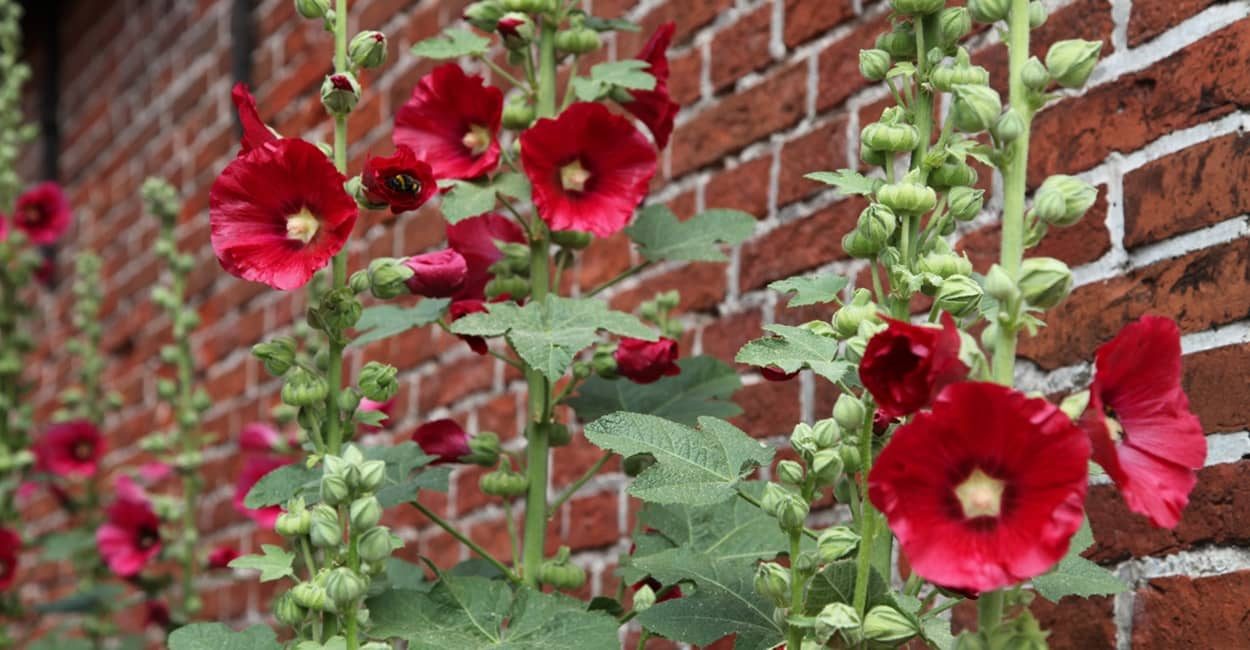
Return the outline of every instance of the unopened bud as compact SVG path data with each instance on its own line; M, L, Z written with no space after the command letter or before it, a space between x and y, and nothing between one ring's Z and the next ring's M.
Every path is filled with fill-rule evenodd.
M654 590L647 584L643 584L640 588L635 591L632 601L634 611L639 612L645 611L655 604L657 599Z
M297 603L294 598L293 593L289 591L282 594L275 600L272 608L276 619L286 625L293 627L302 624L306 616L306 610Z
M877 192L876 197L879 202L897 213L904 214L923 214L936 207L937 199L935 190L927 185L922 185L905 178L900 182L883 185Z
M332 507L324 503L315 505L310 511L311 517L311 522L309 534L311 543L318 547L337 547L342 541L342 528L337 511Z
M1008 110L1000 116L998 120L991 129L992 133L999 142L1004 143L1008 143L1013 142L1021 137L1025 129L1025 125L1023 120L1015 110Z
M754 581L754 585L757 592L769 599L778 607L788 607L790 600L790 571L773 562L760 563L757 569Z
M885 78L891 66L891 58L889 53L879 48L859 50L859 69L862 75L869 81L879 81Z
M470 454L461 458L463 462L487 467L494 466L498 461L500 450L500 442L497 434L490 432L482 432L469 439L468 443Z
M809 504L796 494L791 494L778 505L776 515L779 526L786 531L801 530L804 526L810 510ZM818 455L823 452L817 452Z
M350 42L348 52L349 57L352 63L360 68L369 69L376 68L382 65L387 59L387 38L382 32L370 30L358 33Z
M944 49L952 48L970 32L972 27L972 21L969 11L964 7L952 7L941 10L938 16L939 34L939 41Z
M974 313L978 307L983 293L982 288L972 279L963 275L956 275L948 278L943 281L935 297L939 308L958 317L963 317Z
M817 632L821 636L828 636L838 632L845 632L856 631L860 627L861 621L856 609L849 604L841 602L834 602L825 606L816 617Z
M282 376L289 370L295 359L295 341L287 337L279 337L272 340L256 344L252 348L252 355L261 360L267 371L274 376Z
M282 401L289 405L299 407L308 407L323 403L328 393L328 386L324 378L301 367L294 367L286 376L281 392Z
M849 432L858 431L863 425L866 412L863 403L851 394L842 393L835 403L833 410L833 418L842 429Z
M347 567L340 567L330 571L325 580L325 590L328 596L340 607L349 605L364 596L368 588L368 583L366 579L353 570Z
M397 367L370 361L361 369L359 383L361 391L365 397L376 402L385 402L393 398L398 391L399 385L397 378Z
M783 460L778 463L777 470L778 480L783 483L790 485L801 485L804 477L804 472L802 467L799 463L792 460Z
M311 514L306 510L298 510L300 511L284 512L276 518L274 530L284 537L290 538L303 536L309 533L311 526Z
M916 127L906 123L890 124L875 122L862 129L861 141L868 146L875 150L891 152L903 152L915 149L921 141L920 133Z
M956 85L976 85L987 86L989 81L989 73L985 68L971 64L970 56L966 49L960 47L957 51L954 63L935 67L930 73L930 80L936 88L950 93Z
M510 50L519 50L530 44L533 40L535 33L534 21L524 12L511 11L503 15L496 24L496 29L503 39L505 46Z
M475 27L484 32L495 32L497 22L505 13L503 6L496 0L483 0L470 5L463 11L463 18Z
M1047 257L1037 257L1024 260L1021 265L1019 288L1022 296L1029 305L1043 309L1049 309L1059 304L1071 291L1073 280L1071 271L1067 265L1059 260Z
M918 634L916 623L894 608L886 605L879 605L870 609L863 619L863 634L866 639L889 644L898 644Z
M382 484L385 478L385 474L386 466L384 461L380 460L373 460L369 461L365 461L359 464L359 474L358 487L365 492L372 492L377 490Z
M414 277L415 271L402 260L394 258L376 258L370 262L367 272L369 283L368 288L375 297L386 300L410 293L406 282Z
M479 481L479 487L484 494L504 498L514 498L525 494L528 489L529 481L527 476L513 470L509 464L505 463L507 466L483 475Z
M1074 225L1081 219L1097 200L1098 192L1094 186L1076 177L1064 175L1055 175L1046 179L1039 188L1035 196L1033 211L1037 217L1048 224L1063 227Z
M997 120L1002 109L1001 99L994 89L987 86L961 84L953 87L952 91L955 97L950 116L959 130L969 133L977 133L989 129Z
M1019 291L1015 283L1002 267L995 263L986 275L985 286L985 292L999 302L1005 304L1013 301L1019 297Z
M382 525L368 529L357 541L359 557L364 561L372 563L378 563L389 557L394 548L390 530Z
M925 15L934 13L942 9L946 0L891 0L891 4L893 8L897 13L905 15Z
M826 564L847 556L857 548L860 542L860 536L851 529L845 526L837 526L824 530L818 537L817 544L819 559Z
M839 451L835 448L827 448L816 451L812 463L812 470L819 485L832 485L843 471L843 463Z
M1032 0L1029 4L1028 10L1029 18L1029 25L1031 29L1036 29L1044 25L1048 18L1048 11L1044 3L1039 0Z
M323 587L312 582L305 582L297 585L289 592L295 604L306 609L317 611L324 611L328 609L330 605L328 597Z
M863 287L856 290L851 301L836 312L832 322L836 332L842 338L852 337L857 333L860 323L866 320L874 320L878 317L876 307L871 301L871 292Z
M330 474L322 477L320 484L320 494L323 501L328 504L333 505L337 505L345 502L350 496L350 487L344 476Z
M879 36L875 44L876 49L885 50L894 60L914 60L917 52L916 45L916 38L910 22L900 22L890 31Z
M295 7L297 12L303 17L307 19L317 19L324 18L330 10L331 0L295 0Z
M523 95L516 95L507 102L502 112L502 123L505 128L516 130L522 130L529 127L535 119L536 113L534 105L526 100Z
M558 50L576 55L584 55L598 50L602 44L599 34L594 30L584 27L560 30L556 36L556 46Z
M339 72L327 76L323 82L321 89L321 99L328 112L334 115L345 115L351 112L359 101L361 92L360 86L353 74L345 72Z
M979 177L975 169L966 163L954 158L947 158L942 164L932 170L929 176L929 185L938 190L946 190L953 187L975 185Z
M1088 79L1097 63L1102 46L1101 42L1088 41L1080 39L1059 41L1051 46L1046 57L1046 65L1051 75L1057 83L1066 88L1076 88L1082 86Z
M382 506L376 496L370 495L353 500L349 508L349 518L352 530L357 532L371 529L377 525L382 515Z
M1010 8L1010 0L968 0L967 6L971 15L976 21L984 23L990 23L1007 18Z

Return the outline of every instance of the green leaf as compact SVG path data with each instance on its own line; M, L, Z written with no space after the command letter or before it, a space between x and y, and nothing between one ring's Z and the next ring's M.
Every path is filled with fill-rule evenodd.
M838 353L839 345L838 340L817 334L805 328L773 324L764 328L777 336L758 339L746 344L735 357L737 362L760 367L776 367L789 374L806 366L835 384L856 368L853 364L834 360Z
M384 561L385 569L382 575L386 577L389 588L423 592L429 592L435 584L426 580L425 570L422 566L394 557L389 557Z
M954 650L956 646L956 640L951 631L951 621L941 618L925 618L921 624L921 635L930 646L939 650Z
M104 612L120 598L125 594L125 588L118 584L97 584L60 599L47 603L40 603L35 605L34 610L42 614L55 613L75 613Z
M168 646L170 650L281 650L282 646L278 642L273 630L263 625L253 625L245 630L236 632L222 623L198 623L182 627L174 631L168 638Z
M445 220L451 224L492 211L496 205L496 191L493 186L457 180L451 183L451 190L442 196L441 207Z
M282 504L303 492L315 491L322 473L320 469L310 469L302 462L297 462L276 469L263 476L249 491L244 500L245 507L253 509Z
M607 95L612 89L617 87L629 90L653 91L657 83L654 76L646 71L651 67L648 62L635 59L628 59L619 61L600 63L590 69L588 76L575 78L573 82L574 93L581 101L594 101Z
M89 550L94 550L96 546L95 538L91 531L79 529L52 533L45 536L40 540L38 547L42 552L42 559L52 561L67 560Z
M597 330L605 330L618 335L656 341L656 334L633 315L610 310L604 302L592 299L575 299L549 295L545 300L531 302L521 307L511 302L487 304L488 312L471 314L454 322L450 328L456 334L482 336L506 335L510 345L527 364L553 381L559 380L571 364L575 355L597 341Z
M27 650L94 650L95 646L89 639L63 636L59 634L50 634L35 641L26 646Z
M584 21L584 26L588 28L599 32L618 31L638 32L642 29L638 24L622 19L606 19L593 16L585 16Z
M1081 597L1116 594L1125 591L1128 587L1114 573L1085 558L1077 556L1069 556L1060 561L1058 565L1048 573L1038 577L1032 581L1032 586L1039 595L1053 603L1064 597L1073 595Z
M228 566L235 569L252 569L261 571L260 582L266 582L276 580L289 576L294 578L295 574L292 566L295 555L275 545L262 544L262 555L246 555L233 559Z
M509 197L524 203L530 202L532 189L529 181L524 175L514 172L507 172L497 176L492 185L497 194Z
M651 205L642 211L633 225L626 229L626 233L639 247L639 251L646 260L654 262L666 260L687 261L724 261L728 259L721 250L721 245L735 245L745 240L753 234L756 220L748 213L732 210L708 210L700 213L685 222L680 221L674 213L664 205Z
M680 374L665 377L649 384L638 384L630 381L604 379L594 374L578 388L577 395L567 401L582 422L589 422L616 411L626 411L655 415L683 424L693 426L701 415L726 418L741 414L741 409L728 399L741 387L740 377L730 365L708 356L698 356L679 360Z
M425 489L444 493L448 491L451 468L447 467L433 467L424 470L415 476L380 488L376 494L383 508L388 508L414 500L420 490Z
M836 187L840 193L846 196L859 195L872 195L883 182L878 179L872 179L850 170L840 170L835 172L816 172L805 175L807 179Z
M377 637L406 639L410 650L469 650L495 648L514 650L583 650L587 648L609 648L618 646L616 619L602 613L585 611L582 602L561 595L541 593L525 586L514 594L506 582L478 577L445 577L428 593L409 590L392 590L367 601L371 620L371 634Z
M458 58L468 56L484 56L487 52L491 42L489 38L479 36L468 30L456 28L449 28L439 35L419 42L412 47L411 52L416 56L440 60Z
M798 276L774 282L769 285L770 289L784 294L791 292L795 293L786 306L790 308L833 302L840 302L840 292L850 283L847 278L832 274L819 274L811 276Z
M813 577L809 583L805 603L806 614L815 615L828 604L836 602L852 604L857 573L856 561L852 558L831 563ZM879 605L887 605L902 610L890 595L889 588L879 572L873 570L870 574L867 596L867 608Z
M414 328L422 327L438 320L443 314L450 302L448 299L432 299L428 298L411 307L404 307L388 304L376 305L363 310L362 314L355 327L358 335L349 345L360 346L388 338Z
M647 629L673 640L705 646L731 634L736 634L735 650L764 650L772 648L782 641L784 632L773 619L774 606L754 589L754 562L747 560L715 561L707 556L684 548L674 552L638 559L635 564L664 584L672 584L681 581L693 581L696 587L693 593L654 605L640 614L637 619Z
M424 489L447 492L450 468L444 467L428 467L437 457L425 454L415 442L406 441L397 445L367 447L362 450L366 460L381 460L387 463L385 478L376 495L384 509L413 500L420 489ZM413 475L414 470L424 468L420 473Z
M586 427L585 435L593 444L626 456L644 453L654 456L656 463L640 474L629 488L629 493L645 501L699 505L713 504L732 497L744 476L772 459L775 451L725 421L709 417L699 417L697 430L656 416L621 412L600 418Z

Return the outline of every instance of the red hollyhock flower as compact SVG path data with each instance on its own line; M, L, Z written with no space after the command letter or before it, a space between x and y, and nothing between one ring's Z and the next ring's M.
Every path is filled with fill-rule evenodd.
M454 296L456 300L483 300L485 296L484 289L492 277L488 267L504 257L496 243L526 243L527 239L524 232L518 224L508 218L495 214L486 214L460 221L446 227L446 235L449 247L457 252L464 258L467 269L464 285Z
M8 217L2 212L0 212L0 242L7 241L9 228Z
M468 443L470 437L456 421L449 419L440 419L428 422L418 427L412 435L411 439L418 444L426 454L437 456L436 464L459 462L460 458L472 453Z
M606 237L623 229L647 193L648 185L656 170L656 152L637 129L624 117L611 113L604 105L596 103L575 103L555 119L542 119L521 135L521 156L525 172L532 184L534 204L543 220L554 230L576 230Z
M36 457L36 467L41 470L62 477L92 477L97 471L99 462L105 451L105 441L97 428L91 423L85 420L76 420L56 424L50 427L35 444L33 450Z
M676 362L679 354L677 341L665 337L653 342L633 338L625 337L620 342L613 356L617 364L617 373L639 384L653 383L662 377L678 375L681 371Z
M282 510L280 505L268 506L254 509L246 507L244 503L246 496L253 486L262 478L269 473L288 464L288 460L281 457L268 455L248 457L236 480L235 491L233 497L233 504L236 510L254 521L258 526L268 529L272 528Z
M950 385L938 395L931 412L918 413L913 421L899 428L872 468L868 479L871 502L885 514L915 572L937 584L967 592L983 592L1018 583L1046 572L1066 554L1071 537L1081 525L1090 451L1089 439L1054 405L993 383L965 382Z
M381 412L384 416L382 423L378 426L373 426L365 424L360 424L361 429L370 432L377 432L381 431L386 427L391 415L397 399L393 398L385 402L378 402L366 398L362 398L358 406L358 410L363 411L376 411Z
M459 300L452 303L449 308L449 318L452 323L460 318L472 313L480 313L488 311L483 300ZM489 350L487 342L483 337L467 335L456 335L463 341L476 353L484 356Z
M468 266L464 257L457 251L451 248L409 257L403 263L415 273L406 282L409 291L416 295L434 298L441 298L454 296L464 288L468 272Z
M437 190L436 181L429 165L418 159L411 148L402 144L397 146L395 154L389 157L369 157L362 174L362 184L367 197L372 203L387 203L394 214L415 210L427 202Z
M943 387L966 377L968 369L959 359L961 340L950 314L943 314L942 327L919 326L887 318L888 328L871 337L864 352L859 371L863 385L871 392L884 416L892 419L908 415L924 408Z
M795 378L799 375L799 371L787 373L778 368L770 366L760 368L761 375L765 380L776 382L783 382L791 380Z
M280 450L286 446L286 442L280 432L275 428L267 423L258 421L250 423L244 426L239 435L239 448L245 451L266 453L271 451Z
M291 290L302 286L342 248L355 224L358 212L356 202L343 188L345 179L316 146L302 140L282 139L246 153L232 161L215 181L210 191L211 244L223 269L242 279L263 283L280 290Z
M1203 466L1208 451L1200 420L1190 411L1188 400L1181 386L1181 349L1179 328L1171 319L1147 315L1122 329L1114 339L1098 349L1088 408L1079 421L1092 440L1094 459L1116 483L1131 510L1148 517L1156 527L1174 528L1178 524L1189 494L1196 482L1196 470Z
M656 80L656 87L650 91L631 90L632 101L622 104L624 108L645 124L652 134L658 149L664 149L667 145L672 132L675 118L680 109L679 105L671 99L668 88L668 81L670 73L667 51L675 32L675 23L669 22L659 27L635 58L650 63L648 71Z
M56 182L47 181L37 185L20 195L16 202L13 217L15 227L25 233L32 243L42 245L54 243L69 228L72 218L70 206L60 186Z
M105 523L96 531L97 546L101 555L113 573L124 578L135 576L160 552L162 545L159 528L160 521L149 502L143 499L127 498L135 496L130 494L117 498L107 510Z
M170 611L167 604L161 600L145 600L144 623L145 627L152 626L163 628L168 627L171 623L171 618Z
M241 142L240 156L267 144L276 143L280 138L264 123L259 114L255 98L250 93L247 85L241 82L235 85L232 90L232 100L236 107L243 132Z
M0 592L8 590L15 581L22 542L20 536L11 530L0 527Z
M502 118L503 94L500 89L486 85L481 75L467 75L455 62L440 66L422 78L414 89L410 98L400 109L395 118L393 140L396 146L406 145L432 168L435 177L439 179L465 179L477 177L494 170L500 158L499 132Z
M207 558L207 567L210 569L221 569L228 568L230 562L240 556L240 552L234 547L230 545L219 545L210 552Z

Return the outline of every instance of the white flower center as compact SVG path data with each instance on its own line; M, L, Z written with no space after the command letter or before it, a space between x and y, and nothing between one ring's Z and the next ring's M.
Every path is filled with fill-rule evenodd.
M575 161L563 167L560 170L562 187L567 191L583 192L592 174L583 167L579 161Z
M468 132L464 136L461 143L475 156L483 154L490 146L492 142L492 138L490 132L484 127L477 125L471 125Z
M1005 483L984 473L980 468L975 468L964 481L955 487L955 494L961 505L965 518L974 519L980 517L998 517L1002 507L1002 498L1005 487Z
M302 208L298 213L288 216L286 222L287 238L299 241L305 244L309 243L315 236L319 229L319 220L306 208Z

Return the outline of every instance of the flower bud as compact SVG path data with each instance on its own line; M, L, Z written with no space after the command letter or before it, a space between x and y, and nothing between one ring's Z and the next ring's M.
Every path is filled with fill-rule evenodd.
M372 295L380 299L389 300L409 293L409 282L416 274L416 269L405 260L385 257L372 260L367 268L368 288Z
M532 14L536 14L550 11L554 8L552 0L502 0L502 4L505 10L523 12Z
M952 88L955 97L950 116L959 130L969 133L976 133L987 130L996 122L1002 109L1001 101L997 91L987 86L960 84Z
M276 518L274 530L284 537L290 538L303 536L309 533L311 526L311 514L306 510L302 510L297 511L283 512Z
M483 0L469 5L463 12L462 17L473 26L484 32L495 32L497 22L505 13L503 6L496 0Z
M998 120L991 129L992 133L997 140L1002 143L1008 143L1013 142L1023 135L1025 128L1024 121L1014 109L1009 109L1000 116Z
M1049 309L1059 304L1071 292L1073 281L1072 274L1068 266L1059 260L1047 257L1037 257L1024 260L1021 265L1019 288L1022 296L1029 305L1043 309Z
M883 185L877 192L876 197L879 202L897 213L904 214L923 214L934 208L937 202L936 192L933 188L914 182L905 177L902 181L896 183ZM864 218L861 214L861 225Z
M847 556L857 548L860 542L860 536L851 529L845 526L836 526L824 530L819 536L817 540L818 555L821 562L829 563Z
M617 371L618 369L615 353L617 346L613 344L604 344L596 347L591 360L591 367L598 376L605 379L615 379L618 375Z
M760 501L761 501L760 508L772 516L775 516L780 504L792 494L792 490L775 483L766 483ZM796 438L792 435L792 447ZM815 451L809 449L807 455ZM796 434L800 428L796 427Z
M815 453L812 463L812 471L815 476L818 485L832 485L843 471L843 461L837 448L824 448Z
M295 7L297 12L303 17L307 19L317 19L324 18L330 10L331 4L331 0L295 0Z
M280 337L257 344L252 347L252 355L261 360L267 371L274 376L282 376L289 370L295 359L295 343L293 339L286 337Z
M361 369L359 384L362 392L365 397L376 402L386 402L394 397L400 385L396 379L398 369L393 366L370 361Z
M556 47L560 51L576 55L584 55L598 50L602 44L599 34L595 31L585 27L577 27L556 32Z
M333 115L345 115L351 112L359 101L361 92L360 86L353 74L346 72L339 72L327 76L323 82L321 89L321 100L327 111Z
M325 590L330 599L334 601L336 605L343 607L347 606L364 596L368 588L368 581L355 571L347 567L340 567L330 571L325 580Z
M871 292L863 287L856 290L851 301L836 312L833 320L833 324L836 332L841 338L848 338L854 336L858 330L860 323L865 320L877 320L876 306L871 301Z
M891 66L891 58L889 53L883 50L874 48L859 50L859 69L863 77L870 81L880 81L884 79Z
M971 15L976 21L984 23L990 23L1007 18L1010 8L1010 0L968 0L967 6Z
M972 30L972 21L969 11L964 7L950 7L942 10L938 15L939 35L939 42L943 48L948 50L953 47Z
M1028 10L1029 18L1029 25L1031 29L1036 29L1044 25L1048 17L1048 11L1044 3L1039 0L1032 0L1029 4Z
M382 515L382 506L376 496L370 495L353 500L349 508L349 518L352 530L357 532L371 529L377 525Z
M327 610L330 604L326 593L323 587L312 582L304 582L297 585L289 592L295 604L306 609L317 611L323 611Z
M865 616L863 622L863 633L865 638L882 643L893 644L898 644L916 635L919 631L913 621L894 608L886 605L878 605L870 610Z
M521 50L532 42L535 34L535 28L534 23L530 16L522 12L512 11L505 14L497 21L496 28L503 40L506 48L510 50Z
M788 607L790 600L790 572L785 568L774 562L766 562L760 564L757 569L754 581L755 588L758 593L770 599L778 607Z
M951 252L949 248L943 247L932 251L919 260L917 269L924 273L930 273L944 279L959 275L970 275L972 271L972 265L966 255L957 255ZM944 245L945 241L939 240Z
M905 15L925 15L937 12L943 8L946 0L891 0L891 4L893 8L897 13Z
M536 111L534 105L526 100L523 95L514 95L505 105L502 115L502 123L505 128L516 130L522 130L529 127L533 122L536 116Z
M528 491L529 481L527 476L513 470L510 464L506 463L507 467L502 467L495 471L483 475L479 481L479 487L484 494L504 498L511 498L523 495Z
M324 378L301 367L294 367L285 376L285 380L281 392L282 401L287 404L298 407L308 407L320 404L325 401L328 391L328 387Z
M779 526L787 532L803 529L810 510L809 504L796 494L791 493L778 504L776 515ZM817 452L818 455L823 452Z
M945 161L930 172L928 184L937 190L944 190L959 186L971 186L977 183L979 176L975 169L953 157L948 157Z
M581 588L586 582L586 572L579 566L568 561L568 547L562 547L555 558L544 561L539 567L536 575L538 582L549 585L559 590L573 590Z
M385 474L386 466L384 461L380 460L371 460L359 463L359 474L358 487L365 492L374 492L380 487L385 479Z
M1098 193L1094 186L1078 178L1065 175L1055 175L1046 179L1039 188L1034 199L1033 212L1035 216L1048 224L1063 227L1071 226L1078 222L1092 206L1096 202Z
M907 123L890 124L875 122L862 129L861 141L868 146L875 150L891 152L898 152L911 151L919 145L921 138L917 128Z
M974 85L987 86L989 81L989 73L984 67L972 65L970 61L970 57L964 48L959 47L954 64L937 66L930 73L930 80L937 89L950 93L956 85Z
M802 484L804 476L804 472L802 467L798 462L791 460L783 460L778 463L777 470L778 480L783 483L796 486Z
M528 279L516 276L510 277L498 277L488 282L485 291L486 296L492 300L503 297L518 300L525 299L530 293L531 289Z
M1103 43L1076 39L1056 42L1050 48L1046 57L1046 65L1055 81L1065 88L1076 88L1082 86L1088 79L1097 63Z
M835 403L833 410L833 418L841 429L850 432L859 431L864 424L864 419L866 412L863 403L853 395L846 393L842 393Z
M985 286L985 293L1003 304L1012 302L1019 297L1019 291L1015 283L1002 267L995 263L986 275Z
M972 279L963 275L956 275L948 278L943 281L935 297L938 307L958 317L963 317L974 313L978 307L983 293L982 288Z
M816 617L816 624L817 634L823 637L844 631L856 631L860 627L861 621L857 612L853 606L842 602L834 602L825 606Z
M361 32L354 36L350 42L348 50L348 55L351 61L355 66L366 69L372 69L380 66L387 60L387 38L382 32L369 30Z
M378 563L389 557L394 549L394 544L391 536L391 532L386 526L377 526L365 531L359 538L357 542L359 555L362 560L371 563Z
M468 445L471 453L461 458L462 462L488 467L494 466L498 461L500 450L500 444L498 435L492 432L482 432L468 439Z
M639 612L645 611L655 604L657 599L655 592L650 585L645 583L634 592L632 602L634 611Z
M324 503L315 505L310 511L311 517L311 524L309 534L311 543L318 547L337 547L342 541L342 528L337 511L332 507Z
M305 619L307 612L300 604L295 601L293 593L289 591L280 595L274 602L272 608L276 619L283 624L294 627L302 624Z
M889 53L894 60L914 60L916 56L916 38L911 24L907 22L901 22L894 25L892 31L884 33L876 40L875 47Z
M320 484L320 494L323 501L330 505L337 505L346 502L350 497L351 490L345 476L335 475L323 475Z

